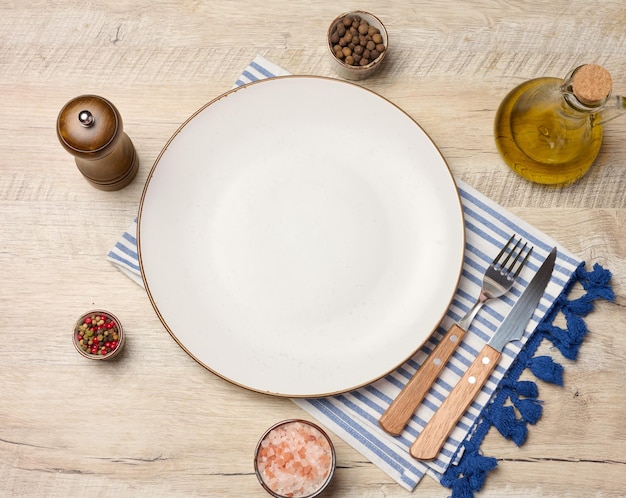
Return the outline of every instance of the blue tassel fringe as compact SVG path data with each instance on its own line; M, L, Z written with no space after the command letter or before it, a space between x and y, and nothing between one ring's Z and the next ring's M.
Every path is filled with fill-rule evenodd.
M587 332L584 317L594 309L594 301L601 299L613 302L615 296L610 284L611 272L595 264L592 271L587 271L583 262L578 268L563 292L555 302L514 362L505 378L501 383L492 402L484 408L476 427L457 452L458 462L450 466L440 479L441 484L452 490L452 498L473 498L475 493L482 488L489 472L497 466L497 458L483 456L480 451L481 444L492 425L505 437L519 446L525 442L528 431L528 424L534 425L541 417L543 406L538 397L539 391L535 382L518 380L522 372L528 368L539 380L557 385L563 386L563 367L548 356L534 356L543 339L550 341L566 359L575 360ZM585 291L584 296L568 301L568 295L575 283L580 283ZM567 330L563 329L552 324L559 312L565 316Z

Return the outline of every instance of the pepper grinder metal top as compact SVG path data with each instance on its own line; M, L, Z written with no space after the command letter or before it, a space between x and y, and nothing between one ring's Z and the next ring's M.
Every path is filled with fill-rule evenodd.
M130 184L137 174L139 163L138 156L130 139L123 130L122 119L117 109L110 101L95 95L84 95L71 100L60 111L57 122L57 135L63 147L74 156L77 167L90 184L99 189L109 191L118 190Z

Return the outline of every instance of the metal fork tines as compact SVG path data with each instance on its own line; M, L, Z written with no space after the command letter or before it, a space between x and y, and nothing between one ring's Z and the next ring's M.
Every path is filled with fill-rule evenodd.
M529 246L527 242L522 243L522 238L516 239L514 233L489 265L484 274L480 294L476 302L460 321L452 326L429 356L405 386L378 421L382 428L391 434L396 435L400 434L454 352L463 339L471 323L482 306L487 300L500 297L510 289L533 251L533 247Z
M458 323L458 326L467 331L467 329L482 306L487 300L500 297L506 293L512 286L531 254L534 248L526 242L520 247L522 240L520 237L516 242L514 233L497 255L492 262L487 268L483 277L482 287L478 299L474 305Z

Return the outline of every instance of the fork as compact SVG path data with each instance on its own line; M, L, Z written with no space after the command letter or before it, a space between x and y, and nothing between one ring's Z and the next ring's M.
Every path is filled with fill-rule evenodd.
M433 351L429 357L413 376L379 419L380 426L387 432L393 435L400 434L454 352L463 339L472 321L485 302L490 299L501 297L510 289L533 251L533 247L529 247L526 241L520 249L521 237L515 243L515 234L513 234L485 271L480 294L477 300L464 317L450 328Z

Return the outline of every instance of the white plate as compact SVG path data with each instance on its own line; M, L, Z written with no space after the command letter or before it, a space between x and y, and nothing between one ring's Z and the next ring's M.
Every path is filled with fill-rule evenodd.
M182 125L163 150L152 169L142 196L138 224L140 264L150 299L165 327L184 350L210 371L244 388L275 395L316 397L347 391L374 381L402 364L427 340L447 310L459 281L464 249L464 228L460 199L448 167L434 144L415 121L384 98L355 84L328 78L290 76L265 80L235 89L207 104Z

